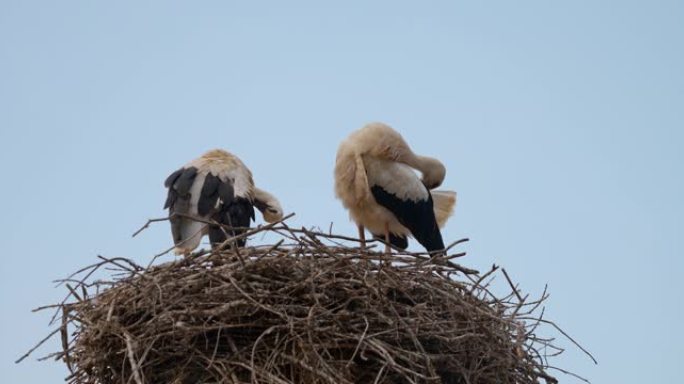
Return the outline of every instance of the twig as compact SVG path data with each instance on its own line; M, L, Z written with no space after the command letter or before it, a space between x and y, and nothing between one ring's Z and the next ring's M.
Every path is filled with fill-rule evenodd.
M27 352L18 359L14 363L19 363L29 356L32 353L43 344L53 336L62 330L61 326L51 332L43 339Z
M140 373L140 369L138 364L135 359L134 354L134 350L132 344L132 340L129 334L125 332L125 338L127 349L127 355L129 362L131 366L132 374L136 384L144 384L141 377Z
M514 294L515 294L521 304L524 301L517 289L514 285L504 267L503 269L502 267L502 271L504 275Z
M132 237L135 237L144 230L149 227L150 224L156 222L167 221L170 219L170 215L169 217L152 219L149 219L142 227L132 234Z

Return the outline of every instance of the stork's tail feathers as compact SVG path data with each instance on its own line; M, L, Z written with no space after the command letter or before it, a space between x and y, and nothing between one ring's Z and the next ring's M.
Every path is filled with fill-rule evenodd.
M283 210L277 198L269 193L254 186L254 205L262 214L265 221L271 223L281 220L283 217Z
M452 191L434 190L429 192L431 193L433 200L433 206L436 220L440 228L444 226L449 218L453 213L456 203L456 192Z

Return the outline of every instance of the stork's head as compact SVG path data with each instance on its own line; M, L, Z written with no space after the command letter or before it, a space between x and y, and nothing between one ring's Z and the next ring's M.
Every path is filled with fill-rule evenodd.
M442 183L445 177L446 173L446 169L444 165L438 160L433 158L419 156L420 167L419 169L422 174L422 181L425 186L429 189L433 189L439 187Z
M265 221L271 223L275 222L283 218L283 212L282 208L277 200L276 200L268 202L269 203L262 212Z
M271 194L265 191L255 187L254 190L254 205L262 214L265 221L270 223L278 221L283 218L283 210L277 198Z

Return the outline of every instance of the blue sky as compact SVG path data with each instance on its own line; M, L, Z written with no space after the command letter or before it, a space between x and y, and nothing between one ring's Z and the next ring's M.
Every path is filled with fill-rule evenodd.
M47 333L48 314L32 314L30 309L59 300L64 293L50 282L94 261L97 254L128 257L142 262L171 243L167 225L159 224L133 240L130 235L150 217L163 217L164 177L207 149L221 147L238 154L254 173L256 182L279 197L286 211L297 212L291 224L326 227L333 221L337 233L356 234L333 190L332 171L337 145L349 132L370 121L385 121L401 132L417 153L439 157L449 170L443 187L459 191L459 206L443 233L447 242L469 236L464 264L484 270L494 263L504 266L525 291L538 294L549 284L547 315L584 344L600 360L597 366L566 342L569 350L553 363L600 383L678 382L684 343L680 319L683 315L684 187L684 3L676 1L478 1L344 1L333 5L322 2L28 1L0 1L0 159L4 165L0 198L5 204L0 220L3 245L0 330L3 382L61 382L67 371L61 363L28 361L16 366L13 361ZM38 355L59 349L54 339Z

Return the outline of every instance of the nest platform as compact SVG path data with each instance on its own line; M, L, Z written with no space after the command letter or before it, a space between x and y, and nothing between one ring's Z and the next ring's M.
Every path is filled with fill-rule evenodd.
M63 282L70 292L63 303L45 308L57 308L55 335L61 335L63 349L48 356L65 361L71 373L67 380L71 384L158 383L192 384L199 383L350 383L443 383L496 384L555 383L556 379L548 374L547 355L560 352L550 340L535 335L539 324L550 324L537 313L547 294L535 300L523 297L504 271L494 267L484 275L455 263L464 253L452 253L465 239L452 244L445 257L397 251L390 256L372 249L361 250L353 239L304 229L295 230L282 223L249 231L253 243L261 231L281 237L274 244L219 251L201 251L185 258L144 266L124 258L100 258L98 263L82 269ZM488 287L495 275L510 282L510 294L497 298ZM96 271L108 277L95 279Z

